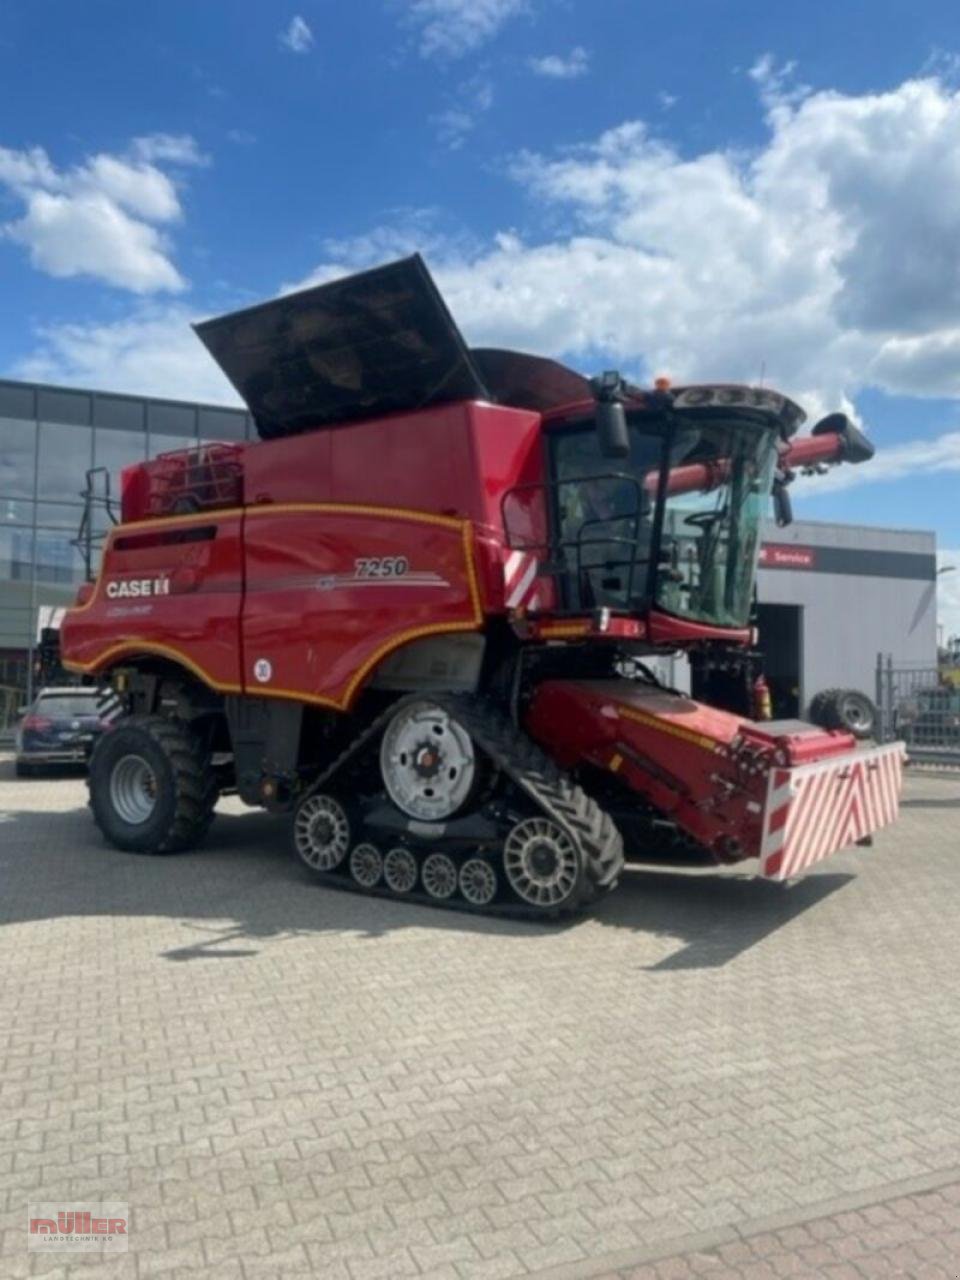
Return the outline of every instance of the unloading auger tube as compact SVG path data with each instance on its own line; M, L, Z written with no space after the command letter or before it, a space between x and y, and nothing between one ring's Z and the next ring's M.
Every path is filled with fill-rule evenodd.
M293 818L293 844L299 858L323 883L338 887L468 911L543 919L572 914L615 885L624 863L622 838L612 819L500 710L470 696L434 694L404 696L368 726L312 783L298 802ZM466 735L476 754L478 784L461 809L441 821L426 821L404 812L392 802L381 771L381 746L392 725L404 728L418 713L428 719L432 711L438 723L457 729L457 765L464 765L463 740ZM377 792L357 797L358 781L375 773L381 783Z

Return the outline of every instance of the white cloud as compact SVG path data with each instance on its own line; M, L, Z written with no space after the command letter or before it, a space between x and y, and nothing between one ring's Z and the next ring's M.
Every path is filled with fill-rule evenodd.
M451 150L457 150L461 148L469 135L475 128L481 116L491 108L494 97L492 83L484 76L479 74L461 85L451 106L432 117L439 141Z
M38 191L28 196L26 215L6 227L7 237L28 248L32 265L50 275L61 278L88 275L139 293L183 290L187 284L167 255L166 240L157 229L130 216L107 196L95 194L68 196Z
M420 51L423 57L449 59L460 57L492 39L508 21L529 10L528 0L409 0L407 13L410 21L420 31Z
M176 182L157 165L194 166L207 163L191 137L158 134L135 138L126 154L97 153L69 170L58 170L41 147L22 151L0 148L0 182L23 206L21 216L0 225L0 235L27 248L33 266L58 278L89 276L140 294L183 290L187 284L171 259L168 239L161 227L180 221L182 211Z
M134 215L153 222L169 222L180 218L181 210L175 186L168 176L150 164L134 164L107 154L91 157L73 183L73 195L102 196Z
M753 153L718 150L683 156L635 120L609 130L584 147L516 157L511 170L548 230L538 236L505 229L489 239L444 236L432 211L394 211L381 226L324 247L323 260L302 284L320 281L423 248L453 313L474 344L512 346L570 360L588 372L614 361L638 379L665 371L676 380L764 380L801 400L813 418L833 408L851 410L858 391L874 385L894 394L960 395L960 265L953 246L960 243L960 95L934 79L909 81L887 93L856 96L794 90L773 65L762 72L769 136ZM51 330L27 375L65 381L210 397L219 376L180 316L149 314L123 325ZM876 458L864 466L840 468L811 483L826 491L938 473L960 474L960 433L951 417L932 438L880 445ZM57 175L43 152L0 152L0 181L56 195ZM163 212L163 187L156 187L154 211ZM929 254L941 267L930 273L922 259ZM117 184L112 199L129 198Z
M894 394L951 394L960 390L960 254L960 95L935 79L911 80L885 93L850 95L796 88L788 70L762 59L752 73L762 91L769 136L755 151L715 150L683 155L635 119L609 130L588 145L516 158L511 169L548 231L520 236L507 230L478 248L435 253L430 262L469 340L519 346L592 367L603 356L647 376L663 371L679 379L765 380L796 396L814 414L845 407L869 384ZM878 475L879 460L849 475ZM338 272L336 258L321 265L328 277Z
M894 336L883 342L872 361L869 372L871 379L902 394L933 397L960 397L960 328L948 328L918 336Z
M588 74L590 59L587 50L581 46L576 46L565 56L554 54L531 58L528 65L535 74L542 77L558 79L572 79Z
M799 83L795 79L797 65L794 60L779 64L773 54L767 52L760 56L750 68L748 72L749 77L757 84L762 100L769 109L775 110L801 102L811 91L809 86Z
M940 549L937 554L938 568L942 569L950 567L951 571L939 575L937 581L937 604L938 622L942 628L941 637L944 642L953 636L960 637L960 549Z
M138 137L133 140L132 149L136 156L147 163L168 162L176 165L203 166L209 164L209 157L201 153L194 138L189 135L173 135L162 132Z
M299 15L295 15L287 26L280 33L278 37L281 46L291 52L298 54L304 54L310 51L314 43L314 37L311 29L303 17Z
M281 294L320 283L353 270L359 271L369 266L420 253L432 261L439 261L455 257L468 258L478 251L480 243L468 233L453 233L443 228L441 211L431 207L403 207L390 211L391 222L356 236L324 240L323 247L330 265L327 269L319 268L303 280L283 284Z
M44 150L38 147L23 151L15 151L0 147L0 181L15 191L28 190L36 186L55 187L60 181L60 176L52 166Z
M960 82L960 54L954 50L947 50L940 47L934 47L923 64L922 74L936 77L942 81L955 85Z
M40 330L37 350L8 370L11 377L139 394L239 405L239 398L189 326L198 318L181 305L143 306L125 318L112 323L52 325Z

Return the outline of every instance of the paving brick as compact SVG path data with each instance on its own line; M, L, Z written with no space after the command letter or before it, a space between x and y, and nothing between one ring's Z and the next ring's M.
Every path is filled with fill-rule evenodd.
M483 920L325 891L307 883L284 853L284 824L225 799L205 850L173 859L131 859L103 847L87 815L82 779L15 780L0 760L0 1275L28 1275L21 1220L27 1199L111 1197L132 1203L134 1251L111 1276L232 1274L259 1280L313 1271L335 1280L394 1275L497 1280L655 1245L683 1232L738 1229L764 1213L817 1213L811 1222L742 1239L737 1259L707 1248L639 1269L645 1275L795 1275L881 1277L898 1265L931 1275L960 1254L960 1194L954 1186L887 1202L890 1180L931 1174L954 1163L960 1146L960 1012L929 975L958 970L960 938L943 906L960 892L960 813L940 803L955 783L914 774L902 824L781 893L736 869L706 873L671 865L632 871L592 916L559 930ZM830 1218L821 1203L860 1190L868 1207ZM83 1261L48 1274L97 1274Z

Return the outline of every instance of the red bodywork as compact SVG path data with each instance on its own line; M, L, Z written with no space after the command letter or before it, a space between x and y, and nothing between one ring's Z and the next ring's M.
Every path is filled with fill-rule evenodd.
M295 699L347 710L377 665L398 647L425 636L482 631L489 616L504 613L504 547L499 521L500 501L509 487L543 477L539 414L467 402L347 427L236 447L228 457L231 468L242 464L242 502L237 506L215 504L191 514L152 518L156 493L169 484L170 456L130 468L123 474L123 523L111 531L96 586L84 588L77 606L66 613L61 632L62 649L69 669L93 674L137 655L156 655L180 663L218 691ZM171 491L173 503L183 495L178 486Z
M538 687L526 721L532 736L547 744L562 767L588 764L615 774L723 862L759 857L763 876L785 880L835 851L896 820L903 754L900 744L859 752L853 736L802 724L758 723L697 702L681 694L613 681L547 681Z
M494 619L508 619L522 642L630 639L669 650L716 638L746 644L749 632L722 630L665 615L565 618L552 615L552 586L533 558L508 547L501 514L505 496L519 486L542 486L545 474L542 415L534 411L460 402L321 431L243 445L204 446L127 469L123 484L123 521L109 535L97 584L85 587L62 623L61 642L67 668L96 676L133 659L163 659L220 692L289 699L346 711L390 653L421 638L458 633L483 633ZM641 690L630 682L551 681L540 686L528 715L528 730L566 767L590 764L609 771L722 859L762 856L767 874L779 874L770 829L774 791L781 810L793 802L793 769L852 757L853 739L810 728L782 733L674 695ZM784 456L784 466L836 459L843 448L838 436L798 440ZM868 800L858 808L871 819L837 819L836 836L843 844L889 821L888 810ZM703 467L679 468L670 477L671 492L719 484L722 461L710 476ZM533 502L528 517L534 535L545 517ZM859 795L873 783L857 775L852 788Z

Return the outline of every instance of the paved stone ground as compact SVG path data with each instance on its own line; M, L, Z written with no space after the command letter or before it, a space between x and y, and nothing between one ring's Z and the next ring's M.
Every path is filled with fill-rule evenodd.
M787 1274L797 1249L779 1234L780 1264L721 1253L810 1219L823 1223L843 1209L861 1217L835 1220L841 1232L866 1244L867 1207L916 1192L918 1240L901 1271L870 1270L841 1252L847 1274L956 1274L956 1221L919 1193L954 1196L960 1177L960 929L960 778L913 776L901 824L870 849L840 854L793 888L760 883L739 872L669 867L636 869L592 917L559 929L477 919L325 890L310 883L284 850L281 824L225 801L205 850L168 859L141 859L104 848L90 823L81 779L15 781L8 762L0 770L0 1275L221 1276L427 1277L466 1280L544 1273L558 1280L689 1263L692 1249L719 1275ZM131 1253L108 1260L77 1254L44 1257L26 1253L27 1201L128 1200L132 1219Z
M923 1194L906 1196L774 1230L759 1230L719 1244L641 1265L621 1273L622 1280L689 1280L701 1276L750 1280L780 1280L780 1276L801 1280L880 1280L904 1276L924 1280L955 1280L960 1272L960 1181Z

